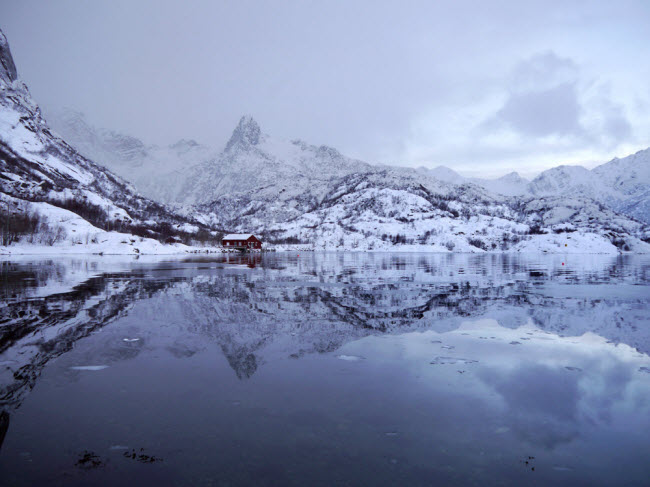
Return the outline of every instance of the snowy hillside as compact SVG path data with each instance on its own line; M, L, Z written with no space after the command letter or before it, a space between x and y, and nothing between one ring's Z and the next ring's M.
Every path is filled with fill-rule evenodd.
M79 219L102 234L114 232L139 235L144 241L152 238L174 242L184 238L188 239L200 230L209 234L206 228L191 219L174 214L161 205L138 195L127 182L81 155L50 129L26 86L19 78L4 34L0 32L0 164L0 214L2 218L2 245L17 243L24 238L43 240L42 233L58 235L57 240L66 240L60 235L76 233L71 222ZM148 248L157 247L154 241ZM124 235L115 238L124 240Z

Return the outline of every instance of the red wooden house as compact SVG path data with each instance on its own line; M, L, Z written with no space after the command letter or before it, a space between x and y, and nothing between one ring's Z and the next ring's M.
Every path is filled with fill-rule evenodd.
M226 248L231 248L240 250L249 249L262 249L262 241L258 239L258 238L251 234L230 234L223 237L222 242L222 246Z

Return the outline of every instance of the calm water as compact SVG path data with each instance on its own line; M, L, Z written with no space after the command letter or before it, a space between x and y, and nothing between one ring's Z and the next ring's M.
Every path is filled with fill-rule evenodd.
M209 486L330 485L538 485L543 486L648 485L650 474L650 257L550 256L545 257L396 254L323 254L307 253L168 261L101 257L0 261L0 485L204 485Z

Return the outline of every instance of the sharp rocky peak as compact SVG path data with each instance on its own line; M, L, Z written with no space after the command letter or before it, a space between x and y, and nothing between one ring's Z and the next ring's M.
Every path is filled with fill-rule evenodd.
M12 57L7 39L1 29L0 32L0 80L6 83L11 83L18 78L16 68Z
M231 152L238 149L257 145L260 142L262 134L259 124L250 116L243 116L240 120L225 148L225 152Z

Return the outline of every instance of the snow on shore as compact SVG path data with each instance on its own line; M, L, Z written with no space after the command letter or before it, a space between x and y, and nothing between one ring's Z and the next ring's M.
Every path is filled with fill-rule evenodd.
M75 213L43 202L29 202L21 201L24 211L38 215L43 218L54 233L51 244L39 242L39 235L35 235L36 242L29 243L25 236L18 242L8 246L0 246L0 255L30 255L93 254L118 254L122 255L153 254L159 255L170 254L178 254L199 251L222 251L218 247L194 247L178 243L170 244L164 244L154 239L140 237L129 234L111 231L106 231L96 227Z

